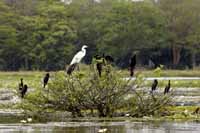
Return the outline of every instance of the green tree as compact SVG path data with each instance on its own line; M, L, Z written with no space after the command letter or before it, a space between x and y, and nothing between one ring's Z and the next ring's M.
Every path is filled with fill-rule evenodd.
M159 2L160 7L163 11L167 19L167 25L168 29L171 33L171 37L170 42L171 40L171 45L173 56L173 65L176 66L179 64L181 57L181 51L185 46L186 48L190 47L190 48L196 45L197 43L192 44L191 40L191 36L199 36L196 34L199 29L199 23L200 25L199 17L200 1L196 0L190 0L192 1L184 0L160 0L160 4ZM189 41L188 43L188 38L190 38Z
M165 41L167 37L167 33L165 27L165 19L162 15L159 9L151 4L147 3L135 3L122 1L112 4L112 11L105 14L105 18L104 22L102 22L104 27L101 27L101 29L104 29L104 35L98 41L97 47L98 45L99 50L104 51L108 51L111 55L115 56L119 64L126 62L126 64L122 64L127 66L129 58L135 51L139 51L142 55L146 49L150 49L158 47L159 48L164 47Z

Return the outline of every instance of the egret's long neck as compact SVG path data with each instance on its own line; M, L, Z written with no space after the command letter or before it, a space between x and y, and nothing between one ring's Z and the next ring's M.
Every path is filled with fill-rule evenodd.
M82 48L82 51L85 55L86 53L86 49L84 48Z

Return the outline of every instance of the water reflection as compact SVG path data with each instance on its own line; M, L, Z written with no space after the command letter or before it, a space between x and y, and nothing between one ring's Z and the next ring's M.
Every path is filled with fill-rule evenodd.
M126 121L128 122L53 122L45 123L39 124L41 123L33 124L0 124L0 133L8 133L12 132L19 133L24 132L33 133L50 132L57 133L55 132L62 133L96 133L101 129L107 129L107 133L200 133L200 123L190 122L181 123L171 122L161 122L157 123L143 122L130 122Z

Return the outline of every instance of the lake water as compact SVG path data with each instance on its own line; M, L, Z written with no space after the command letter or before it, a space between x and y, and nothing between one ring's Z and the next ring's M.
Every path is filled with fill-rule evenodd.
M101 122L97 122L91 121L93 122L49 122L45 123L25 124L17 123L7 124L1 123L0 126L0 133L13 133L11 132L18 133L26 132L33 133L42 133L46 132L51 133L97 133L101 131L101 129L104 129L105 133L200 133L200 123L198 122L134 122L130 121L106 122L107 121Z

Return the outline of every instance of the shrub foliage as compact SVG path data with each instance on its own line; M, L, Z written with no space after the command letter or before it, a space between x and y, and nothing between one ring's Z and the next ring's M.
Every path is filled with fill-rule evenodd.
M75 72L71 75L67 75L63 72L58 72L54 75L49 84L47 89L38 89L34 92L27 95L26 99L23 104L23 108L32 112L35 111L45 112L58 110L61 111L67 111L71 112L75 116L83 116L83 114L89 110L93 111L97 111L100 117L111 117L115 114L120 110L131 112L132 116L136 116L140 117L142 116L153 115L157 112L162 111L162 109L165 105L169 104L171 98L169 96L157 95L150 95L142 91L137 84L141 84L140 82L141 76L138 76L137 80L131 80L131 78L126 80L123 78L121 72L115 69L110 65L105 65L103 69L104 70L100 78L95 68L95 65L91 65L89 70L84 72L79 71Z

